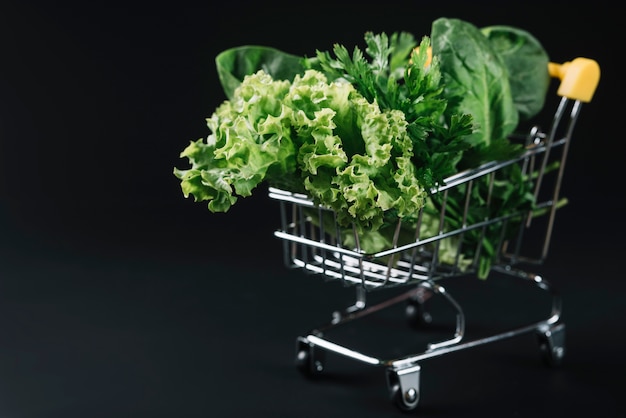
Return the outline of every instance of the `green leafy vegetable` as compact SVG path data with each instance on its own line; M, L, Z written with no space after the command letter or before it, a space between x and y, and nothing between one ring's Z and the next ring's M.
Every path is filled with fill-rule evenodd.
M261 70L278 80L292 80L296 74L302 74L304 70L302 63L303 58L295 55L289 54L271 47L261 46L240 46L223 51L217 55L215 60L218 76L226 96L229 100L233 98L234 91L241 83L246 75L249 75Z
M474 121L474 131L471 136L472 148L470 152L472 159L467 156L469 166L475 166L485 161L509 158L520 150L511 147L507 139L516 128L519 121L519 116L513 100L507 69L501 58L493 49L487 38L473 24L457 19L440 18L434 21L432 26L433 52L441 61L446 92L446 96L451 98L450 105L457 113L470 113Z
M192 195L198 200L208 200L211 212L226 211L236 202L238 196L249 196L254 188L264 181L284 188L286 180L290 189L304 190L318 202L337 210L342 225L347 226L354 222L362 229L377 228L382 224L385 212L393 210L395 216L413 215L422 207L426 192L415 175L415 168L410 162L412 145L406 131L406 121L402 112L394 110L383 111L374 103L367 102L348 82L328 83L325 76L317 70L307 70L303 76L296 75L293 82L276 80L260 69L256 74L246 76L234 92L232 99L224 102L208 121L212 133L206 141L199 140L191 143L182 154L192 162L190 170L174 169L187 196Z
M546 95L550 84L550 76L548 71L549 57L542 45L534 36L525 30L508 26L497 25L481 28L481 32L486 36L495 52L501 57L510 75L509 80L514 103L519 113L521 120L527 120L538 114L544 107Z
M189 170L174 169L186 195L207 201L211 211L226 211L241 197L248 196L263 180L272 185L305 191L315 202L334 209L342 226L356 225L359 230L376 230L386 222L414 216L423 205L429 189L453 171L461 150L470 146L462 140L471 130L471 116L453 114L450 125L446 124L442 79L435 64L426 69L426 53L414 52L416 44L409 34L393 35L390 42L385 34L366 33L368 61L357 47L351 57L343 46L335 45L336 60L328 53L319 52L316 59L300 61L307 67L301 76L298 60L285 58L280 52L245 48L229 52L217 58L222 70L233 68L232 62L244 62L236 68L273 68L274 74L279 74L275 67L264 63L269 54L288 64L293 80L283 80L273 77L264 69L243 77L240 84L235 83L241 75L222 76L227 89L235 87L230 96L207 121L212 133L206 141L197 140L182 153L193 165ZM254 51L250 60L241 59L242 51ZM428 39L424 38L422 45L426 51ZM445 158L444 154L452 154L454 158ZM389 62L395 63L392 71Z
M541 110L546 88L543 71L531 74L530 68L546 67L547 56L539 43L526 32L503 26L480 29L463 20L442 18L433 22L430 36L423 36L418 44L411 33L364 33L365 50L355 47L351 52L338 43L330 51L318 50L313 57L300 57L265 46L242 46L221 52L215 61L226 99L207 120L209 136L191 142L180 155L191 164L187 169L173 168L184 195L207 203L211 212L226 212L242 197L250 196L261 183L309 195L316 203L334 210L344 233L344 244L353 246L353 227L359 232L359 248L369 254L389 247L395 224L401 219L405 240L411 241L420 209L424 209L423 232L434 234L440 228L438 215L442 197L436 191L450 175L489 161L509 159L523 151L521 145L508 140L521 119L529 117ZM492 186L481 180L474 185L469 219L462 220L465 187L449 188L444 228L455 228L461 223L533 208L532 179L514 164L502 171ZM480 277L486 277L500 236L490 229L484 234L472 233L466 238L483 249L478 263ZM450 263L459 238L454 236L440 242L439 259ZM463 252L461 266L476 263L472 249ZM521 72L524 77L514 82L510 74ZM489 204L484 204L488 188L492 193Z
M382 109L397 110L402 112L408 124L407 130L412 141L413 151L412 161L423 184L429 189L441 184L444 178L454 173L462 152L471 146L468 136L473 132L472 116L468 113L460 114L448 110L447 103L454 96L449 93L444 96L444 86L437 58L427 65L430 38L423 37L418 49L413 35L405 32L392 34L390 38L385 34L374 34L368 31L365 35L366 55L356 46L351 56L344 46L336 44L333 49L335 58L327 51L317 51L316 60L310 60L309 65L319 69L332 79L343 79L351 83L368 101L377 103Z

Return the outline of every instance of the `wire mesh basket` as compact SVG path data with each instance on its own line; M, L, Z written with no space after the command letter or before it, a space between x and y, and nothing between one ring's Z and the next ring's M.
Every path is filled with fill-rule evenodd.
M269 197L279 203L281 224L275 235L282 241L284 260L287 266L356 288L356 302L344 310L334 312L330 321L297 338L296 361L298 368L309 377L321 373L324 367L322 352L330 352L387 369L387 384L392 401L402 410L413 410L419 403L420 360L530 332L537 334L544 361L550 365L560 365L564 354L564 325L561 321L561 299L552 286L539 275L526 270L527 266L542 264L548 254L556 213L565 200L560 194L571 137L583 104L590 101L599 79L599 67L595 61L583 57L564 64L549 63L550 75L561 80L557 93L560 98L550 126L546 130L534 125L526 133L510 138L524 144L524 152L514 159L490 162L447 178L442 185L430 193L428 203L411 222L401 219L388 227L393 229L393 239L378 251L364 251L361 242L369 238L366 232L340 225L333 210L315 204L309 196L275 188L269 188ZM461 306L441 284L441 279L472 275L484 278L493 271L522 279L551 296L549 314L541 320L468 341L465 335L465 315ZM400 302L406 302L406 314L418 322L426 322L423 301L433 295L439 295L452 307L456 315L454 334L450 338L429 343L424 351L393 358L381 358L330 340L326 334L340 325ZM512 171L521 179L514 191L532 193L534 203L503 214L500 209L503 202L495 200L493 190L510 181ZM371 306L367 302L367 294L371 291L404 286L409 290Z

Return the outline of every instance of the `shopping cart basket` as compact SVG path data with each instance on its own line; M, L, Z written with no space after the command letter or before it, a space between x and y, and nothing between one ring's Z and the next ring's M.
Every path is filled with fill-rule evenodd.
M296 366L307 376L317 375L324 370L324 352L330 352L373 366L386 368L386 382L392 402L404 412L415 409L420 399L420 364L423 360L527 333L536 333L543 360L550 366L560 365L565 351L565 326L561 320L561 302L558 292L540 275L527 271L527 267L541 264L547 256L555 217L561 199L560 190L571 137L583 103L590 102L599 81L600 71L596 61L585 58L578 58L563 64L549 63L550 75L559 80L557 94L558 105L548 130L535 125L522 135L526 148L521 156L507 161L493 161L471 170L466 170L446 179L443 186L432 192L432 199L436 201L438 225L436 232L424 234L419 215L412 239L400 241L402 223L399 219L394 241L387 249L374 253L365 253L359 247L359 234L355 232L350 246L344 245L345 240L331 210L314 204L308 196L274 188L269 189L269 197L279 202L282 226L274 234L283 242L285 262L289 266L356 289L356 301L346 309L333 312L330 321L298 337L296 341ZM477 275L484 249L480 234L500 233L502 237L497 248L493 249L494 259L489 271L526 283L549 299L549 313L543 319L478 338L467 339L465 314L461 305L442 285L442 279ZM381 358L329 338L330 331L342 325L399 303L405 303L406 314L412 325L427 324L431 318L424 302L432 297L445 301L456 317L453 335L427 344L423 351L392 358ZM516 164L524 175L533 176L535 206L501 216L495 211L488 211L479 222L467 215L475 201L475 189L482 184L481 204L488 208L491 203L491 192L500 172ZM446 221L451 210L447 204L450 193L465 196L459 224L452 228ZM371 305L366 302L372 291L401 287L402 292L382 299ZM440 246L452 244L456 252L454 256L440 259ZM472 246L471 257L467 257L468 246Z

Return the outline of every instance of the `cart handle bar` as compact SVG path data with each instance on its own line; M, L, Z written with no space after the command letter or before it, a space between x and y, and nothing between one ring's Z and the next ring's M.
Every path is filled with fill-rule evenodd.
M590 102L594 94L600 78L600 68L597 62L592 59L578 57L568 62L561 64L550 62L548 68L550 76L562 80L556 93L560 96L584 102Z

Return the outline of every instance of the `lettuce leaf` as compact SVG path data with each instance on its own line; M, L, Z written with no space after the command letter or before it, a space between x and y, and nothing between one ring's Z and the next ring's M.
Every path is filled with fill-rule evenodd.
M232 98L223 102L206 122L211 132L207 139L194 141L180 154L192 163L189 169L175 169L174 173L180 180L185 196L193 195L196 201L207 201L212 212L225 212L241 197L249 196L260 183L266 181L271 185L284 188L287 182L290 190L304 190L317 203L337 210L339 223L346 227L354 224L361 230L376 229L383 224L386 213L392 210L395 217L413 216L423 205L427 193L417 177L411 159L413 145L406 131L407 123L401 111L381 110L377 104L368 102L350 83L343 81L329 82L322 72L310 69L290 80L276 80L263 70L246 76L233 92Z
M292 132L289 126L281 123L290 110L282 105L281 100L288 93L290 85L289 81L275 81L267 74L261 71L246 77L233 94L233 100L223 102L207 120L207 124L211 132L206 141L200 139L189 144L180 155L190 162L191 168L183 170L175 168L174 173L181 181L182 190L185 197L194 196L195 201L208 201L208 208L213 212L225 212L241 197L250 196L252 192L270 173L274 176L283 176L295 172L295 147L292 141Z

